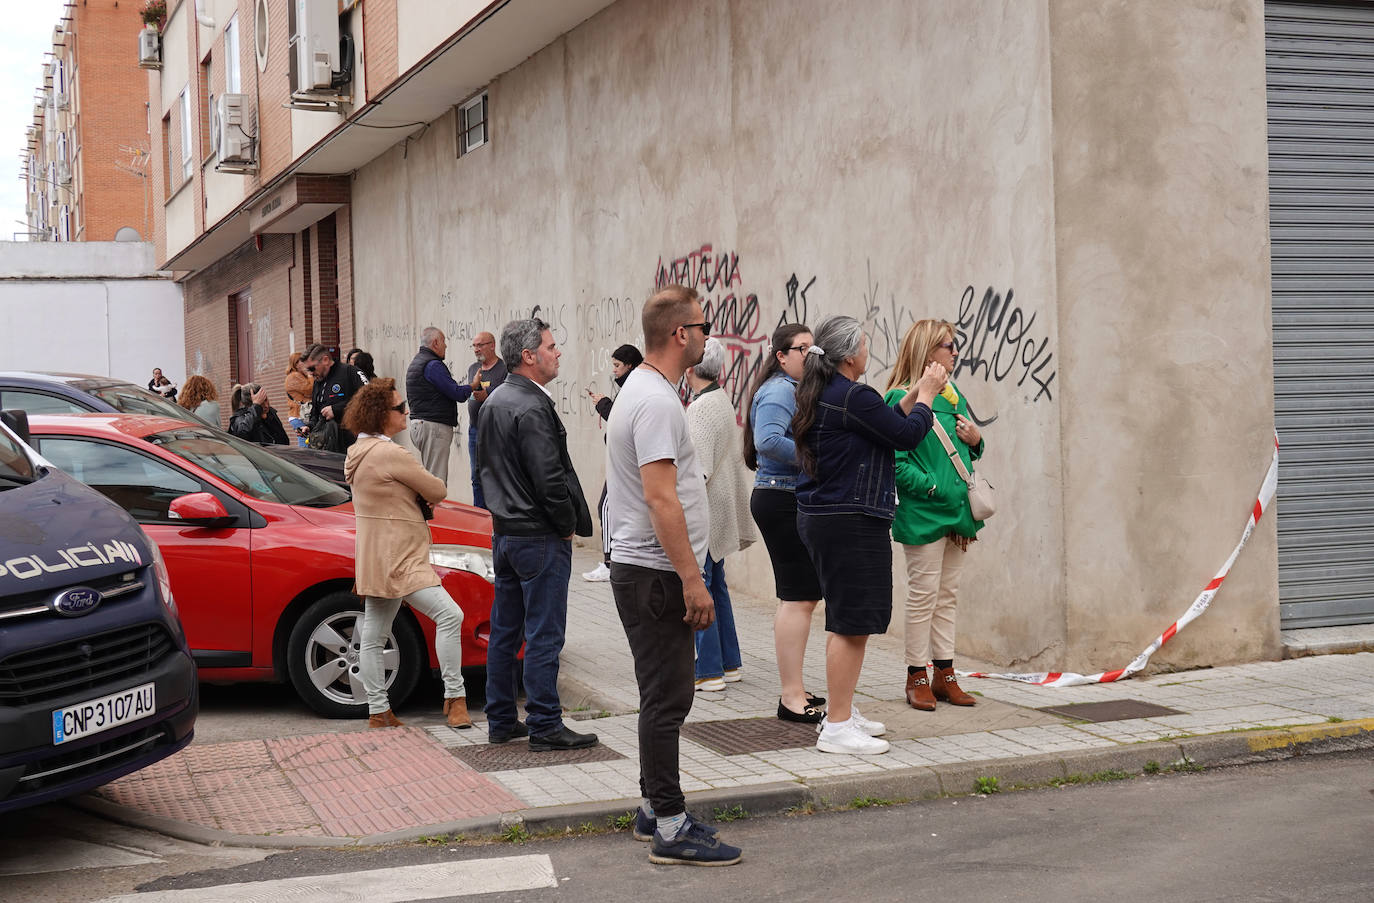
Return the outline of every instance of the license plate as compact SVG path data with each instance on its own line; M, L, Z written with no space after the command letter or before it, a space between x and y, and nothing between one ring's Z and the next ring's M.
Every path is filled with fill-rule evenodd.
M137 720L155 713L155 683L149 683L85 702L66 708L53 711L53 744L57 745L101 732Z

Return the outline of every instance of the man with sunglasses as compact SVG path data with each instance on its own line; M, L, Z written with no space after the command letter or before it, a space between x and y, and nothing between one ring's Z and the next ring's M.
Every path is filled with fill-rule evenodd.
M502 331L500 346L509 374L482 405L478 418L478 470L485 499L492 516L492 545L495 580L488 651L486 708L489 743L499 744L528 734L531 751L575 749L596 745L597 735L574 732L564 724L557 686L559 660L565 636L573 535L591 536L591 515L567 448L566 433L546 385L558 375L560 354L547 323L534 318L512 321ZM523 672L526 695L526 722L519 721L517 707L517 654L523 638L525 645Z
M302 358L315 380L312 396L312 413L308 431L312 439L310 447L333 451L344 452L356 441L356 436L342 426L344 410L354 394L368 381L356 368L334 358L333 349L317 342L307 348ZM336 431L337 436L334 440L321 439Z
M714 605L703 579L711 527L705 484L677 387L686 369L701 362L710 327L695 289L670 284L651 297L643 308L644 361L626 378L607 425L607 529L611 530L611 582L613 595L632 653L640 696L638 729L641 792L645 798L635 816L634 838L650 842L649 861L661 864L730 865L740 861L741 850L718 840L715 829L700 822L686 811L679 770L680 729L694 701L694 631L708 627L714 621Z

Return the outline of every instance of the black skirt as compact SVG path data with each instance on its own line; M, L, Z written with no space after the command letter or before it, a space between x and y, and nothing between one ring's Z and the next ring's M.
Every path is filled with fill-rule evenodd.
M889 520L862 514L810 515L798 514L798 531L815 567L826 602L826 630L832 633L857 636L886 633L892 614L892 552Z
M795 491L756 487L751 496L751 513L758 527L768 550L774 573L777 598L781 601L816 601L822 598L821 585L811 559L798 533Z

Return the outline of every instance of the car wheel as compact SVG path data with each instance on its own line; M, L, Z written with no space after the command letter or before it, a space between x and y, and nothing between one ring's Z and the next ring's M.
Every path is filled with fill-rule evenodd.
M359 665L363 611L361 600L349 593L340 592L325 596L309 606L289 634L287 671L296 692L308 706L323 715L336 718L367 717L367 702ZM392 708L398 707L410 696L429 661L423 635L408 614L398 613L386 638L383 653L384 682Z

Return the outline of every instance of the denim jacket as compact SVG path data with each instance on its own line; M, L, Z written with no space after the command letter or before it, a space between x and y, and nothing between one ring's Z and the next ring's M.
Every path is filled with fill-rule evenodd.
M925 404L916 404L909 415L903 416L896 407L888 407L875 389L836 374L821 394L815 422L805 440L816 456L816 477L801 473L797 487L798 514L862 514L892 520L896 509L895 450L910 450L918 446L932 427L933 413Z
M757 470L754 483L755 487L795 491L799 471L791 425L796 406L795 399L796 381L784 373L778 373L766 381L755 394L751 404L750 418L757 456Z

